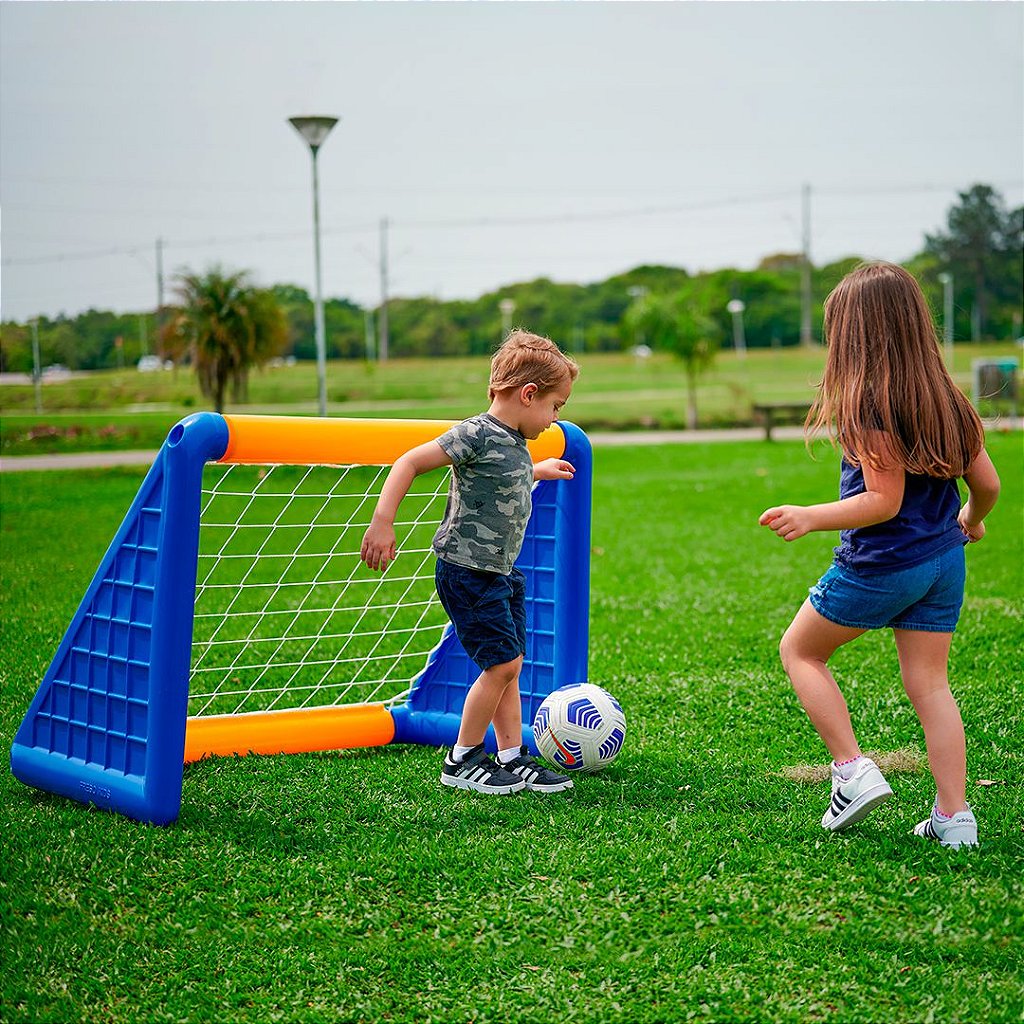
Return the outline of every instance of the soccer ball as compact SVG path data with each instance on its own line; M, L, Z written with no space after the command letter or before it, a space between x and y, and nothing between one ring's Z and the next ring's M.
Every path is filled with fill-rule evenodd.
M564 686L550 693L538 708L533 724L534 738L539 751L545 759L560 769L568 771L593 772L611 763L621 750L625 738L626 722L621 706L607 691L597 685L584 683Z

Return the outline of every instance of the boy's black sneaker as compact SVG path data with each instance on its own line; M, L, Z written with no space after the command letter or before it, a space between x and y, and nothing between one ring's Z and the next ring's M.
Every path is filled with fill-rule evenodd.
M517 775L501 767L486 754L482 744L472 748L461 761L453 761L451 749L446 753L440 780L442 784L454 788L465 789L492 795L502 795L514 793L526 788L527 783Z
M542 793L560 792L573 787L573 781L566 776L554 772L536 761L529 753L528 749L525 745L521 747L519 755L511 761L501 764L501 768L523 780L527 789Z

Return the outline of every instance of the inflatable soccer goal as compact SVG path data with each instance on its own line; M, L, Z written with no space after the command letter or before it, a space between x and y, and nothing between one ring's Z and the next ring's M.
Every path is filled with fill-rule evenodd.
M431 538L444 512L450 469L417 476L395 522L399 556L384 574L371 573L358 558L361 541L389 467L402 453L447 431L448 421L322 419L198 414L173 427L105 555L14 738L11 755L12 772L26 784L156 824L168 824L179 816L184 763L215 755L304 752L401 743L444 745L455 741L465 694L478 674L447 620L434 591ZM520 682L526 744L535 750L531 726L537 706L554 688L587 680L590 525L592 458L588 439L574 424L558 423L528 445L534 460L561 456L574 464L576 478L535 484L532 515L518 564L527 577L528 645Z

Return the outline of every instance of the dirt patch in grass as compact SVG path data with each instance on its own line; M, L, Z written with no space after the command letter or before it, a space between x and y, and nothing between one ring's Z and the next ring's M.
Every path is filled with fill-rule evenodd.
M902 748L891 752L865 751L864 755L875 761L881 771L888 774L918 774L927 768L926 757L914 748ZM785 768L777 774L794 782L803 783L818 783L829 779L831 772L830 764L818 765L803 764Z

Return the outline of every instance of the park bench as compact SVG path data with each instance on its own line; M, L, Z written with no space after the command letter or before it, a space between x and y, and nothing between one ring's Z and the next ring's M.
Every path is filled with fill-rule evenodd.
M771 441L774 426L782 424L802 425L805 421L810 408L810 402L796 403L780 402L782 403L762 403L753 405L753 412L756 421L765 428L765 441Z

